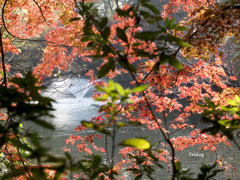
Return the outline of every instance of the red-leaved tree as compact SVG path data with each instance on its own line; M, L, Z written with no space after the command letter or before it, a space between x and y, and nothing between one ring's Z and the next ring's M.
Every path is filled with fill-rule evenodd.
M203 1L191 0L167 1L161 13L151 2L140 0L134 5L125 5L121 2L115 1L116 13L113 17L101 17L97 12L94 6L94 2L85 1L47 0L43 1L5 0L0 2L2 11L1 22L1 48L2 62L1 69L2 73L1 78L6 87L11 85L6 79L12 77L11 66L15 65L9 60L4 61L4 53L20 55L21 51L18 47L22 41L34 41L46 43L42 58L33 69L34 75L40 79L39 83L47 77L51 77L57 71L68 71L72 64L77 61L84 61L89 64L98 59L100 66L90 70L86 75L98 90L94 98L107 103L100 108L101 115L92 119L91 123L84 122L74 130L83 131L87 128L93 128L97 132L88 136L79 135L71 136L66 140L67 144L76 145L79 151L91 154L97 152L106 153L110 168L108 172L98 174L103 177L113 179L120 170L127 167L140 179L144 173L150 176L146 169L158 161L163 161L170 164L169 169L172 173L172 179L176 178L180 171L177 164L178 158L175 152L182 151L191 146L196 146L206 151L215 151L220 143L230 146L228 139L222 132L212 134L201 132L203 119L199 116L198 120L191 121L192 115L201 115L206 107L198 105L203 103L226 104L226 99L231 99L240 92L237 87L231 87L231 83L237 80L226 67L232 65L224 60L229 57L224 48L230 36L235 39L236 45L239 41L239 5L238 1L221 3L210 0ZM117 152L116 147L117 130L123 126L140 124L149 130L157 133L159 138L153 141L159 145L143 148L137 146L126 141L122 143L127 147ZM132 89L123 89L120 85L110 81L108 85L103 81L98 80L105 76L112 79L122 76L128 76L130 80L128 84ZM111 141L111 156L108 148L95 145L96 138L103 141ZM186 17L177 24L173 18L175 13L183 10ZM17 149L6 145L1 149L4 154L17 154ZM122 155L122 160L118 162L114 161L117 153ZM9 115L1 112L2 121L6 121ZM6 156L10 160L19 160L19 156ZM179 136L179 131L184 131L184 136ZM18 72L14 71L14 75L21 76ZM232 116L225 116L224 118L232 119ZM142 141L146 143L144 139L136 138ZM149 147L152 151L146 151Z

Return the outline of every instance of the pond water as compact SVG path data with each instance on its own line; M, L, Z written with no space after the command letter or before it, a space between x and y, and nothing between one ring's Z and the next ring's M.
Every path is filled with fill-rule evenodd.
M55 117L51 120L56 127L56 131L49 131L44 129L38 128L39 134L47 141L46 145L51 148L51 152L56 155L61 155L65 153L62 148L66 146L65 140L71 135L85 135L95 133L91 130L81 131L75 132L74 130L78 124L79 125L82 120L88 120L97 115L100 104L99 102L95 102L91 97L94 88L88 82L86 79L74 78L76 79L67 79L56 82L51 85L45 95L55 98L57 100L54 104L55 111L54 113ZM227 167L227 176L225 173L220 173L217 177L217 179L222 180L229 178L234 179L240 179L240 153L237 148L233 145L229 147L225 145L220 145L215 152L199 150L199 146L191 147L176 154L182 163L184 168L191 168L192 172L197 173L199 172L199 168L202 163L211 164L217 160L223 159L223 167ZM144 127L130 127L124 128L117 132L117 136L116 145L123 141L122 140L133 137L148 136L150 141L157 142L161 140L162 138L158 131L149 131ZM154 179L169 179L168 165L164 164L164 169L157 170ZM72 148L71 154L75 159L79 159L84 155L78 152L76 148ZM96 141L97 146L105 146L104 141ZM176 136L183 136L187 131L176 134ZM121 156L116 153L116 159L120 161ZM132 179L130 174L126 174L128 179ZM199 117L193 117L192 121ZM161 162L162 166L165 162ZM123 148L119 146L118 149ZM236 140L240 143L239 139Z

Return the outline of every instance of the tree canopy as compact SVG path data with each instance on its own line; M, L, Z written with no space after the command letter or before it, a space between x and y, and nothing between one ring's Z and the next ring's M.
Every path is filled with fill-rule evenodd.
M57 179L64 178L64 170L76 172L75 177L82 179L112 179L121 178L121 171L130 171L137 180L146 177L151 178L156 166L161 170L163 163L170 163L169 169L172 179L210 179L225 168L226 172L237 169L232 166L227 169L220 162L202 166L197 177L190 176L190 170L183 170L176 154L191 146L196 146L206 151L215 151L220 143L230 147L230 141L240 150L235 133L239 128L239 98L238 75L239 46L240 2L236 0L222 2L211 0L172 0L153 3L147 0L139 0L135 2L113 1L106 1L46 0L42 1L30 0L1 0L0 36L1 56L0 77L2 81L0 89L1 121L1 151L7 171L1 173L2 178L43 179ZM88 159L81 160L76 163L72 160L70 155L66 152L66 159L60 159L47 154L47 149L41 145L39 137L36 133L30 133L21 127L22 121L30 121L49 129L55 128L42 118L51 117L52 105L53 100L43 96L38 92L43 88L41 84L47 78L59 75L63 72L73 70L78 73L77 63L81 64L89 63L92 69L88 69L86 75L95 86L98 92L94 95L96 101L104 102L99 111L101 114L90 121L83 121L74 131L83 131L87 128L93 129L96 133L89 135L72 135L65 141L70 145L76 145L80 152L85 152L91 155ZM151 143L147 139L132 137L123 141L120 145L125 147L119 152L116 152L116 145L117 131L125 126L145 126L150 131L155 130L159 135L159 139ZM27 42L37 46L41 59L32 60L25 55ZM96 137L100 140L111 142L111 149L99 147L95 144ZM112 80L123 76L128 78L124 87ZM119 162L114 161L116 153L122 154L123 159ZM101 156L97 153L105 153L107 157L107 164L103 162ZM178 136L176 132L186 130L186 136ZM110 17L101 8L110 7ZM37 165L29 164L31 159L36 159ZM198 120L192 121L192 115L199 115ZM180 14L186 17L182 19L176 18ZM28 73L24 74L30 68L34 74ZM203 128L202 124L207 122L208 126ZM35 46L31 50L35 55ZM166 143L161 143L162 138Z

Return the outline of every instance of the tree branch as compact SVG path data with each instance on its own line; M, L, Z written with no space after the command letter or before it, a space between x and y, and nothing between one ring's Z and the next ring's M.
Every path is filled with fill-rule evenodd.
M38 3L34 0L32 0L37 6L38 7L43 18L46 23L49 24L46 19L44 15L43 16L43 12L41 8Z
M2 21L4 28L11 37L12 35L12 37L22 41L31 41L44 42L57 45L59 46L68 47L78 47L76 46L71 46L63 44L59 44L55 42L45 40L41 39L32 39L20 38L11 33L7 27L6 24L4 16L5 10L8 0L5 0L3 5L2 8ZM43 15L44 19L46 18Z

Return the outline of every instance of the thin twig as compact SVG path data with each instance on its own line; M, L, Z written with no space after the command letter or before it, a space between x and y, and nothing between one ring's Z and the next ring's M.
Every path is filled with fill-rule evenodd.
M0 44L1 54L1 58L3 73L3 83L5 86L6 89L7 87L7 77L6 72L5 61L4 57L5 58L3 47L2 37L2 33L0 29Z
M176 173L175 160L175 151L173 145L171 141L168 137L167 133L166 133L161 125L158 121L156 116L152 108L150 102L149 104L149 100L148 100L146 95L145 92L141 92L147 104L148 108L150 111L156 124L157 124L161 133L166 140L170 147L171 151L172 159L171 157L172 169L173 173L172 176L172 180L176 179L175 178ZM136 82L137 86L139 86L139 84L135 76L131 71L130 73L131 75L135 82Z
M38 7L43 18L46 23L49 24L45 17L41 8L38 3L34 0L32 0L37 6Z
M205 26L210 19L209 17L208 19L204 21L204 22L200 27L200 28L198 28L195 32L185 39L186 43L187 42L197 34L200 30L200 29ZM176 56L179 51L180 51L183 46L181 46L171 55Z
M29 171L27 166L25 164L20 153L19 148L18 146L17 149L17 150L19 158L26 172L31 179L32 177Z

